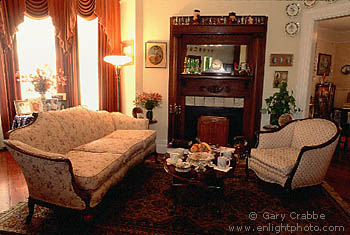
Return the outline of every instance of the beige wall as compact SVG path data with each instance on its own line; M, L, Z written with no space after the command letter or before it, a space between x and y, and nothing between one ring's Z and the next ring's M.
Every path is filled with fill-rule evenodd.
M122 89L121 92L123 97L121 107L122 105L122 112L128 115L132 115L132 109L134 108L133 101L135 99L136 81L135 70L135 66L136 60L133 65L127 65L122 67L121 72L121 85ZM121 22L124 22L121 25L121 36L122 34L121 41L131 40L135 39L136 26L135 22L136 12L136 4L135 0L123 0L120 2L121 10Z
M136 45L135 49L136 57L140 58L135 69L137 74L136 79L136 91L159 92L164 98L162 107L155 109L154 116L159 121L150 128L157 130L157 146L166 146L167 142L168 122L168 95L169 65L166 69L152 68L144 68L144 43L150 40L165 41L169 42L170 28L169 19L171 16L184 15L192 15L193 9L201 9L201 15L228 15L228 12L233 11L240 15L264 15L268 16L268 25L265 64L265 72L263 98L264 100L279 89L272 88L274 71L288 71L288 90L294 90L297 82L297 69L299 42L300 33L293 37L286 35L284 28L287 22L293 21L300 22L303 11L310 11L300 3L301 9L301 13L296 17L291 18L286 15L285 10L290 1L276 1L270 0L262 1L216 0L218 1L206 0L195 0L191 1L187 0L131 0L136 2L136 14L135 18L136 26ZM294 55L294 62L292 67L269 67L269 58L271 53L288 53ZM269 115L262 115L262 120L261 124L264 125L269 122ZM329 6L329 4L322 2L318 2L316 8L320 8ZM158 149L160 153L165 149ZM339 0L338 2L347 1L345 0ZM262 105L265 106L265 100Z
M347 42L341 43L337 43L336 46L336 60L334 66L334 81L336 86L335 105L337 107L342 107L343 103L347 102L346 101L347 96L350 91L350 75L345 75L341 73L341 70L342 66L347 65L345 64L350 65L350 40Z

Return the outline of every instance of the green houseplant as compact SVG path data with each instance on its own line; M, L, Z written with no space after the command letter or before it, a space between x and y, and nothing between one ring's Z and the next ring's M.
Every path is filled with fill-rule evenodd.
M287 89L287 83L284 82L280 87L278 92L276 92L271 96L270 97L265 99L266 104L267 108L261 111L266 112L271 115L270 118L270 124L274 125L278 125L278 121L279 117L283 114L290 114L301 111L301 109L296 107L296 101L294 97L293 96L293 92L289 93Z

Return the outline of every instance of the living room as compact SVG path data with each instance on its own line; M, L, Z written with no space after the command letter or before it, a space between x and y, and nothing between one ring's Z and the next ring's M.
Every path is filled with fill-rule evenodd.
M318 20L350 15L349 0L327 1L240 1L236 0L208 1L171 1L155 0L149 1L121 0L120 5L120 42L132 42L134 50L134 64L122 66L120 75L121 99L120 105L122 113L131 116L137 94L144 92L156 92L162 95L163 100L161 106L153 110L154 118L157 122L150 125L150 129L157 131L156 143L157 147L157 153L166 154L169 141L169 105L174 105L169 99L170 94L169 90L170 54L173 49L170 44L170 17L193 16L194 9L200 9L200 16L228 16L229 12L234 12L239 16L267 16L266 47L263 68L263 82L261 102L261 109L267 105L263 101L279 89L273 87L275 72L281 69L270 65L270 54L286 54L293 55L293 65L281 68L288 73L288 90L294 92L297 106L301 108L302 112L295 113L294 119L308 117L310 97L314 92L312 86L313 81L321 79L322 75L314 75L314 70L317 65L314 61L318 59L315 53L316 44L314 24ZM166 66L161 68L150 68L145 66L145 46L147 42L166 42ZM298 30L293 33L286 32L285 26L291 22L298 22ZM261 114L260 128L269 124L270 120L270 114ZM287 6L292 3L298 4L297 13L287 11Z

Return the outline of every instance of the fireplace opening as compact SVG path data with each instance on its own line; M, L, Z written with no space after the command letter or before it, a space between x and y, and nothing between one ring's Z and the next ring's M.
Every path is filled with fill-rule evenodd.
M229 121L228 141L226 142L230 145L233 145L233 137L242 135L243 121L243 108L237 108L217 107L195 106L185 106L185 114L184 135L185 139L194 141L197 136L197 130L198 118L202 116L215 116L226 117Z

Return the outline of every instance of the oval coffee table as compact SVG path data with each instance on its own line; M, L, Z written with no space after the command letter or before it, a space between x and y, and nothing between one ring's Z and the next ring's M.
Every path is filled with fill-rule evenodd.
M174 200L172 208L170 210L170 214L175 214L178 201L178 188L185 187L190 188L194 188L198 187L208 191L213 194L211 198L217 202L220 202L216 209L216 213L221 216L221 206L224 196L224 179L228 177L233 177L234 171L236 167L236 159L234 156L231 162L231 169L226 172L217 170L211 167L206 166L206 171L196 171L192 165L190 172L177 172L175 165L168 165L166 158L163 164L165 170L172 178L171 189L173 196ZM216 164L217 155L212 163ZM186 161L187 155L185 155L184 161Z

